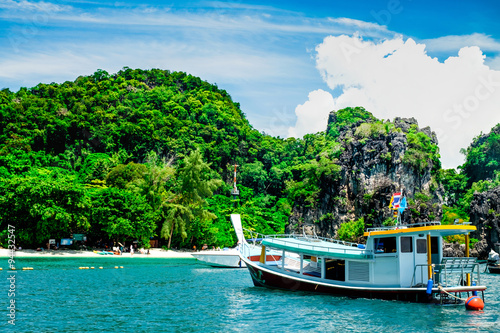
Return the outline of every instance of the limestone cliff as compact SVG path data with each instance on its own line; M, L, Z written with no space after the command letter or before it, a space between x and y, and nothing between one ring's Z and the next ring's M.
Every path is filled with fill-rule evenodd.
M325 176L319 182L320 192L318 201L313 205L307 205L303 202L297 202L293 208L292 216L287 227L288 231L302 232L302 227L307 226L321 236L336 236L337 227L342 223L363 218L367 227L380 225L391 222L393 211L388 208L393 193L402 191L409 201L409 207L402 216L404 223L410 223L440 219L442 202L441 189L433 179L433 170L440 169L436 135L428 128L419 129L416 119L395 118L393 122L388 121L384 122L377 119L361 108L350 109L351 114L345 115L345 109L330 113L326 135L330 140L334 140L340 144L340 153L332 161L340 167L340 175L334 178ZM426 150L435 150L430 153Z
M500 250L500 186L482 193L475 193L471 205L471 210L470 217L472 222L477 228L477 232L471 236L479 240L475 247L478 252L480 257L486 259L491 248L497 252Z

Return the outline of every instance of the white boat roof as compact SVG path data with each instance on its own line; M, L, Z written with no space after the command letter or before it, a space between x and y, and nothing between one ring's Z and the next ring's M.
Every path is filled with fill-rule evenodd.
M269 247L307 255L319 257L321 256L334 258L336 257L344 259L368 259L373 257L372 251L370 251L356 247L357 244L350 243L334 242L326 241L321 239L305 237L272 238L269 237L263 240L262 244Z

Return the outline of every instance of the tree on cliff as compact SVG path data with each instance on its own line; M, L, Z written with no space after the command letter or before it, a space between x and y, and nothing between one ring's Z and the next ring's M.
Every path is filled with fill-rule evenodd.
M466 161L460 168L468 179L468 186L480 180L491 180L498 176L500 169L500 123L493 128L489 134L477 136L469 147L460 151L465 155Z

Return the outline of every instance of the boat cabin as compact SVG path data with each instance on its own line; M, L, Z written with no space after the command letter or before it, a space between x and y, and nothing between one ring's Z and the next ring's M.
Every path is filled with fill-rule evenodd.
M403 287L411 287L417 285L426 285L428 278L428 270L429 258L428 253L430 250L430 264L440 265L443 257L441 233L421 230L426 225L410 227L389 228L369 229L364 235L368 237L366 247L373 252L374 259L372 267L374 284L387 285Z
M453 265L446 264L447 258L443 259L442 237L448 235L467 234L476 228L468 224L456 225L442 225L438 222L426 222L410 225L400 225L396 227L369 228L364 234L367 238L366 244L360 244L331 240L318 237L268 237L263 240L263 253L269 250L280 253L283 260L268 261L268 257L261 260L261 264L274 265L288 272L295 272L302 276L331 280L341 285L378 287L387 288L409 288L426 286L430 278L444 285L444 273L451 273L453 268L463 271L464 267L470 274L475 268L475 258L454 258Z
M430 222L408 225L368 229L364 234L367 238L366 244L357 244L314 236L298 235L262 235L262 242L260 246L260 256L252 256L252 250L244 237L240 216L235 213L230 217L241 245L240 256L247 266L254 285L264 287L306 291L358 297L423 302L457 303L464 301L460 296L471 293L484 292L487 287L480 284L479 267L476 258L468 258L468 246L465 258L443 258L442 236L464 234L466 243L470 232L476 230L474 226L467 224L442 225L438 222ZM249 234L254 232L245 229Z

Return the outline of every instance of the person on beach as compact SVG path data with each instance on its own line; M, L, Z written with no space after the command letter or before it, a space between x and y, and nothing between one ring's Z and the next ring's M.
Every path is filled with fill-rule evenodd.
M130 245L130 251L131 257L134 253L134 250L133 245Z

